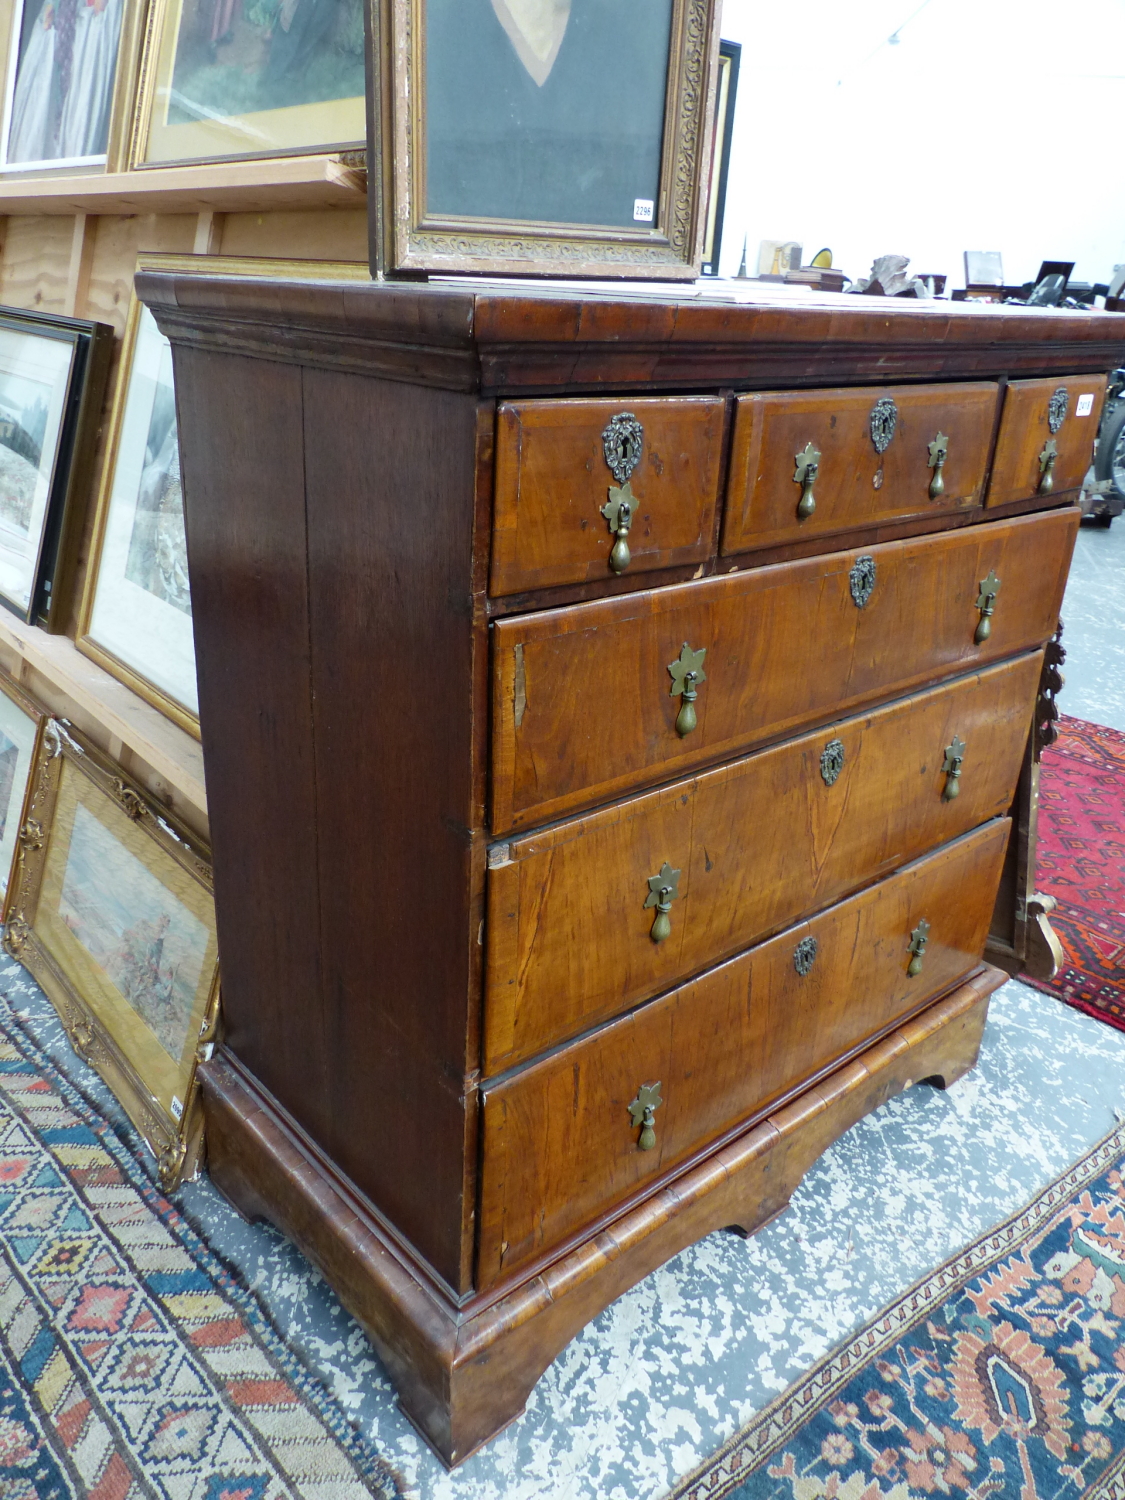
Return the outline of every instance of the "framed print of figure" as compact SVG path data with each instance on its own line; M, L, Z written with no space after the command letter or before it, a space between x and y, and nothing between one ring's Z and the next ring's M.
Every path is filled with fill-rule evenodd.
M22 827L30 777L47 714L7 673L0 672L0 896L7 897L19 832Z
M694 277L699 268L702 242L702 174L710 158L712 77L718 44L714 0L370 0L372 21L368 149L373 272L473 271L669 279Z

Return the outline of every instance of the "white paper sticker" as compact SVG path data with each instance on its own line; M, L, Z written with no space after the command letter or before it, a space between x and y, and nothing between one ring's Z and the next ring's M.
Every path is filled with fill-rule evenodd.
M1082 417L1091 414L1093 409L1094 397L1093 393L1088 393L1079 395L1076 408L1076 417Z
M173 1096L170 1105L170 1109L173 1116L177 1121L181 1119L183 1112L183 1105L178 1097Z
M644 222L652 222L654 218L654 200L637 198L634 203L633 217L635 221Z

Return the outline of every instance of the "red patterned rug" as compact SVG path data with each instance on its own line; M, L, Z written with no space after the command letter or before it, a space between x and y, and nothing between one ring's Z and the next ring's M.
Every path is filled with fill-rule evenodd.
M1125 733L1061 715L1057 742L1043 751L1041 759L1037 889L1054 896L1059 904L1049 919L1064 949L1064 962L1053 981L1028 981L1076 1008L1125 1031Z

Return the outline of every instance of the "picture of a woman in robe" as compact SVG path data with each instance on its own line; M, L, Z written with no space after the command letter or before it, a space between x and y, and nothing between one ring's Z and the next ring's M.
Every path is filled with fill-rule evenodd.
M16 78L7 140L6 161L9 165L44 161L83 160L104 156L108 139L110 111L125 0L24 0L16 61Z

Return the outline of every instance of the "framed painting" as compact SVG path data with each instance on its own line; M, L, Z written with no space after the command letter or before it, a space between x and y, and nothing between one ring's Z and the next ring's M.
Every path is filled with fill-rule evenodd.
M720 260L741 49L740 44L723 40L720 46L715 102L715 117L707 211L702 258L701 275L718 277Z
M685 279L697 276L701 261L718 43L718 0L646 0L642 6L618 0L366 0L371 7L368 146L372 273L466 272Z
M161 1182L168 1189L195 1171L201 1148L202 1118L196 1078L197 1062L209 1056L218 1023L219 987L213 896L208 852L166 812L158 812L113 763L69 727L48 718L36 756L6 911L5 946L33 975L53 1003L76 1051L101 1074L157 1157Z
M46 711L7 674L0 671L0 894L6 904L20 830L23 826L32 768L35 761L47 716Z
M29 623L36 620L52 631L62 630L76 537L77 507L73 501L88 485L113 337L110 326L0 308L0 603Z
M364 0L151 0L144 48L132 156L135 167L362 148L365 128Z

